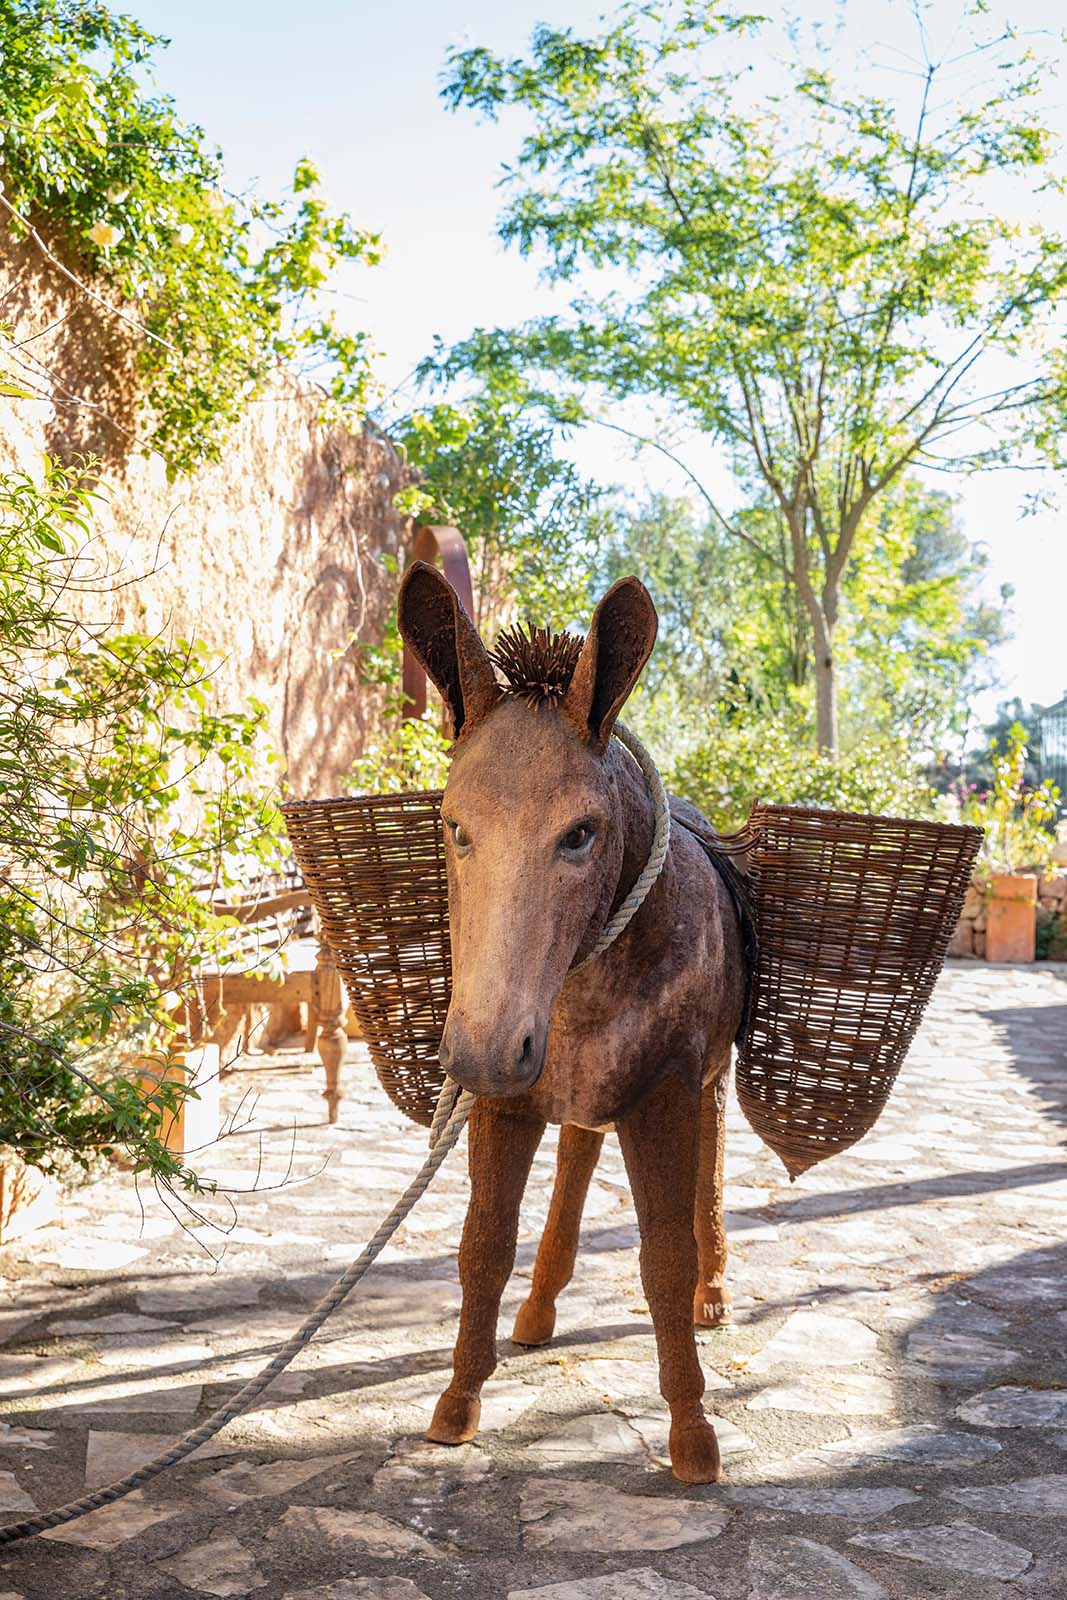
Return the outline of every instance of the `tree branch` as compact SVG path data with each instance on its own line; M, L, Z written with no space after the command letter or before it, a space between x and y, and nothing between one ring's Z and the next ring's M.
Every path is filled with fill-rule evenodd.
M744 543L765 561L783 570L786 576L792 578L792 570L782 564L779 559L744 530L730 522L715 502L704 484L684 461L660 441L642 435L617 423L612 423L598 417L592 419L600 426L625 436L644 447L651 448L662 454L681 470L697 490L715 519L728 535Z

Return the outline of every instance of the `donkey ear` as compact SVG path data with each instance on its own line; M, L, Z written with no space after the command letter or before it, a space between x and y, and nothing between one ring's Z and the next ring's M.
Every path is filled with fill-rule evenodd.
M592 740L601 755L606 750L615 721L647 661L655 642L658 620L652 600L642 583L635 576L616 581L598 604L561 708L562 716L583 738Z
M450 582L434 567L418 560L409 567L401 585L398 602L398 625L402 637L441 694L450 713L455 738L468 731L494 706L501 694L488 653Z

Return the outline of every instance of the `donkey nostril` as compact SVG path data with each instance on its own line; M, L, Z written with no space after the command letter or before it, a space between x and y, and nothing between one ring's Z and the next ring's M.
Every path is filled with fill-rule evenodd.
M531 1060L533 1049L533 1036L528 1034L524 1037L520 1058L520 1065L526 1066Z

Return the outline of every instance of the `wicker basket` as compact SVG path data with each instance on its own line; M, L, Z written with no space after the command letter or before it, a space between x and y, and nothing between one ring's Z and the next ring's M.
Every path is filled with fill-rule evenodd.
M796 1176L821 1159L845 1149L869 1131L882 1109L937 977L969 883L981 829L758 804L749 821L759 954L752 986L748 1025L738 1053L737 1084L740 1102L753 1128ZM437 1056L449 998L451 968L440 790L290 803L283 808L293 848L383 1086L396 1105L415 1121L428 1126L443 1078Z
M449 1000L451 974L446 873L440 812L441 790L287 803L282 808L293 849L319 917L320 927L342 976L381 1083L395 1104L416 1122L428 1127L444 1076L438 1062L438 1051Z
M938 976L967 889L982 836L982 829L780 806L755 805L748 823L755 839L751 852L759 949L746 1033L738 1055L737 1092L748 1121L795 1177L819 1161L852 1145L871 1128L884 1106Z

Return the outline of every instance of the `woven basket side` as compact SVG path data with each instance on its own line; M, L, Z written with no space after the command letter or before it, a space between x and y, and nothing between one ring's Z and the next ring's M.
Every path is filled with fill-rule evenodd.
M439 791L421 791L397 795L368 796L290 803L282 807L295 854L319 918L321 931L330 947L357 1016L380 1081L395 1104L416 1122L428 1127L444 1076L437 1059L451 987L447 891Z
M980 829L790 807L756 806L749 821L758 838L751 855L759 948L748 1030L738 1055L738 1098L753 1128L780 1156L792 1176L855 1143L872 1127L884 1106L938 976L968 886L981 837Z

